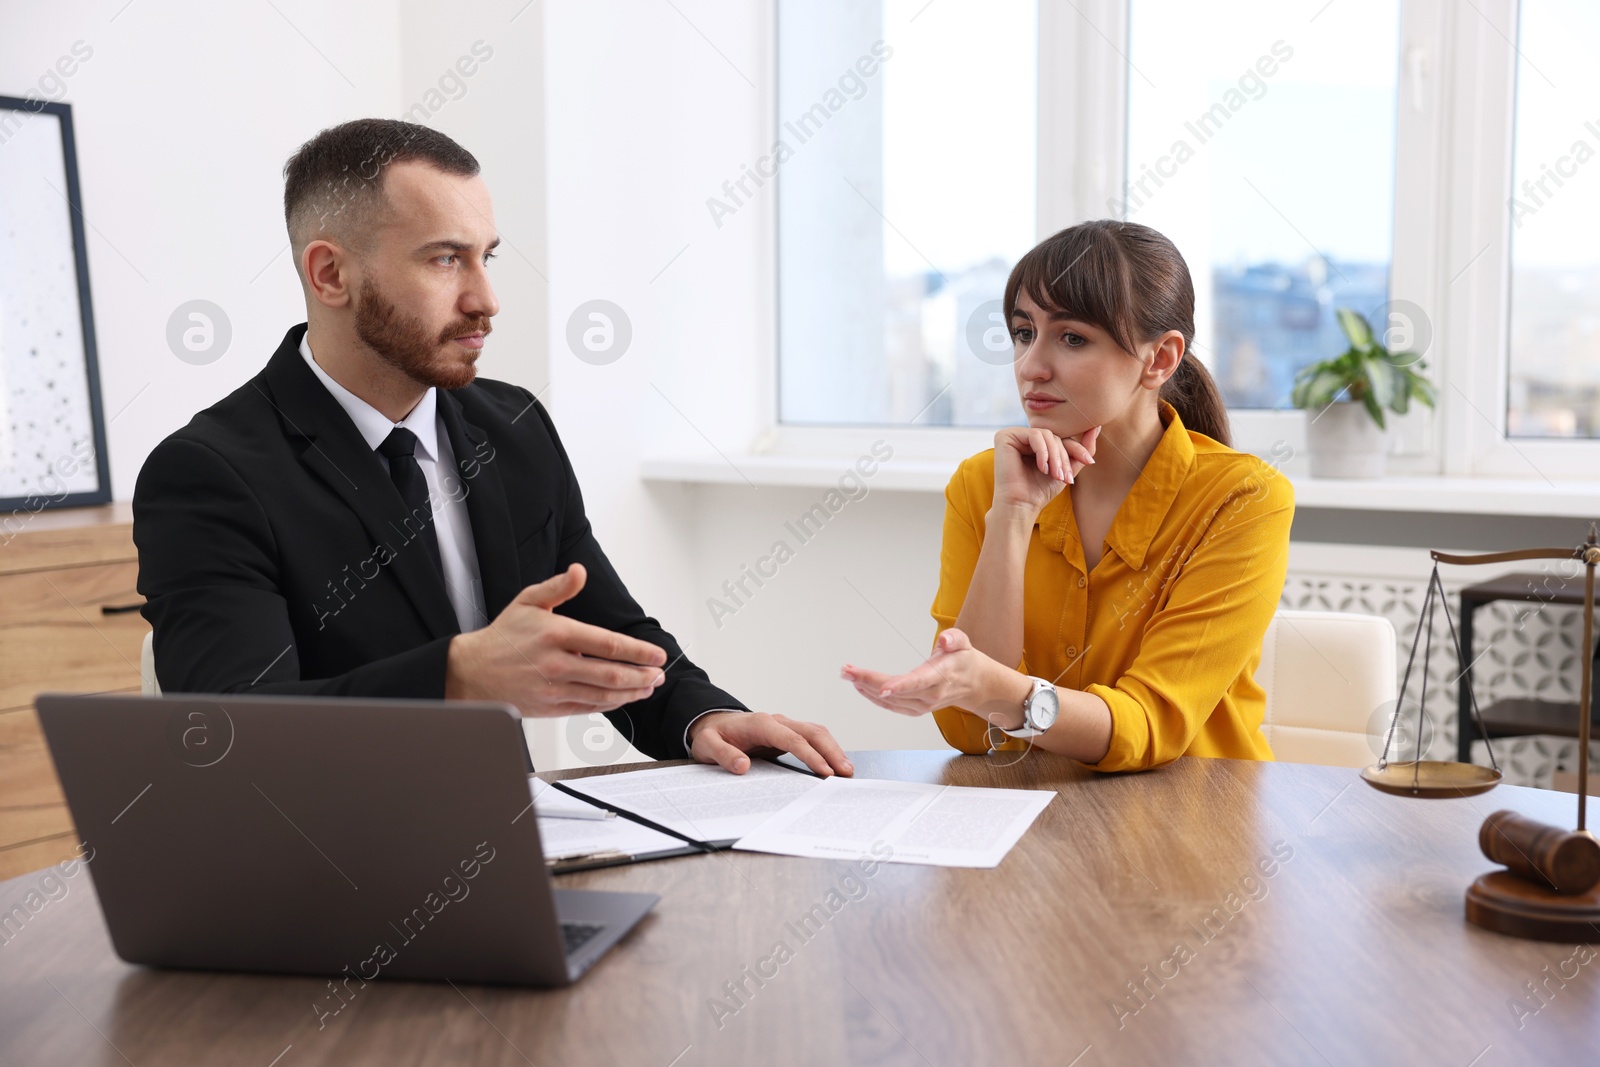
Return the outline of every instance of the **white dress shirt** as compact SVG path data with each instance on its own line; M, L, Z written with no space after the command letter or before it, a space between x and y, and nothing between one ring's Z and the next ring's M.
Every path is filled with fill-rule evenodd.
M437 409L437 390L431 387L404 420L396 423L331 378L314 359L306 337L300 342L300 352L309 367L353 421L359 433L387 471L389 462L376 450L398 425L411 431L418 439L416 458L427 482L448 594L463 634L488 625L479 566L465 502L465 488L456 472L455 456ZM698 719L714 711L743 709L709 709L693 718L684 731L684 749L689 750L689 730Z
M310 368L352 420L361 436L387 471L389 462L376 450L396 427L405 427L417 437L416 459L426 480L448 595L462 633L488 625L481 576L465 500L465 486L457 471L454 453L438 409L437 392L433 387L401 422L395 422L331 378L315 360L305 337L300 344L300 352Z

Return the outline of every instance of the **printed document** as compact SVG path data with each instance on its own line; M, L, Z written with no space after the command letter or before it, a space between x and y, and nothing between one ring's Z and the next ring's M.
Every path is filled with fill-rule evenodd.
M818 783L734 844L735 849L828 859L867 857L882 861L956 867L995 868L1054 797L1057 791L966 787L887 780L832 777ZM884 856L884 844L893 852Z
M540 817L537 822L544 857L549 860L614 852L636 857L685 848L685 843L677 838L624 818L600 820L585 820L555 817Z
M711 843L735 840L751 832L770 816L821 785L824 780L761 760L753 760L745 775L734 775L716 766L699 764L593 776L564 780L562 785L623 811L630 812L697 841Z

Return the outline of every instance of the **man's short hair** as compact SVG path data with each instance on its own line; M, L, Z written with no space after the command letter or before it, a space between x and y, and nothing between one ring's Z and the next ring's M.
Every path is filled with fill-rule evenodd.
M330 237L358 251L366 247L368 234L382 221L384 173L390 164L412 161L423 161L449 174L467 177L478 175L480 167L474 156L448 136L429 127L399 120L371 118L354 120L322 130L291 155L284 168L284 205L286 221L297 268L305 245L319 237Z

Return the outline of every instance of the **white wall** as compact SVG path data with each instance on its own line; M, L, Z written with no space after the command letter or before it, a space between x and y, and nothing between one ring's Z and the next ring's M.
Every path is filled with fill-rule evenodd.
M495 197L497 220L507 243L494 275L504 309L484 365L486 373L540 389L546 384L541 33L539 4L513 19L525 0L443 8L417 0L275 1L275 5L208 3L196 0L108 0L93 3L7 4L0 18L0 93L22 96L79 40L93 52L66 81L63 99L73 107L114 496L130 499L139 469L155 443L258 372L290 326L306 317L282 217L282 167L293 150L323 127L360 116L400 117L480 39L494 55L445 94L426 121L456 137L478 156ZM219 304L232 323L229 350L207 366L182 362L167 348L167 319L178 305L198 297Z
M943 495L871 489L866 496L848 503L803 545L793 533L798 517L824 498L824 490L706 486L684 490L695 503L695 637L699 659L726 687L762 709L826 723L847 748L945 748L931 717L911 720L865 702L838 674L845 661L892 671L908 670L925 659L936 630L929 611L937 586ZM733 605L723 583L737 580L780 538L795 548L795 555L758 589L748 577L743 588L754 592L730 615L706 607L711 596Z
M93 53L66 82L64 98L73 108L113 491L117 499L130 499L143 459L163 437L259 371L289 326L304 319L303 303L287 249L282 212L282 165L294 148L324 126L360 115L393 113L400 99L400 22L394 0L328 5L311 0L277 0L277 6L177 0L6 5L0 26L0 92L22 96L78 40ZM167 320L177 306L192 299L210 299L227 313L234 333L229 349L214 362L200 367L179 360L166 345Z
M705 602L784 534L784 525L822 497L818 490L643 483L637 474L642 456L747 450L760 432L768 340L761 266L773 184L718 228L704 202L771 147L762 143L762 5L725 0L685 0L674 6L602 0L546 6L551 289L550 338L553 411L581 477L597 534L639 600L670 629L717 682L753 707L826 723L847 748L943 746L932 721L901 718L864 702L837 674L844 660L903 670L921 661L934 633L928 610L936 584L941 497L873 490L844 509L736 614L716 624ZM566 345L567 318L581 303L598 297L616 302L632 320L633 342L621 358L604 366L584 361ZM585 761L581 729L567 727L558 760Z
M493 198L495 220L502 243L491 271L501 310L479 366L484 375L521 384L537 393L548 385L545 178L543 44L542 4L525 0L483 0L468 4L441 4L434 0L400 0L401 100L383 114L422 122L453 137L477 157Z

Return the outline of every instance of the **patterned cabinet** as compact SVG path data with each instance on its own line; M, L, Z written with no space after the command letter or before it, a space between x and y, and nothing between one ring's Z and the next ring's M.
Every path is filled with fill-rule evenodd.
M137 563L128 504L33 514L23 511L0 517L0 880L72 857L78 842L32 704L40 691L139 692L139 650L148 627L135 609L141 600L136 591Z

